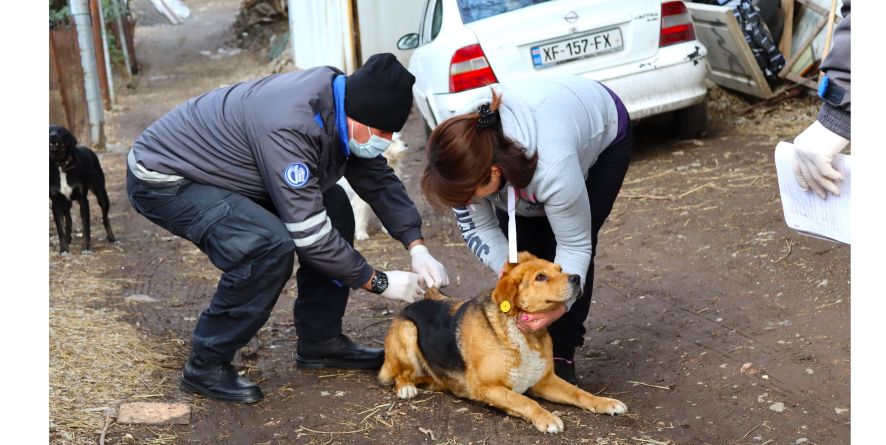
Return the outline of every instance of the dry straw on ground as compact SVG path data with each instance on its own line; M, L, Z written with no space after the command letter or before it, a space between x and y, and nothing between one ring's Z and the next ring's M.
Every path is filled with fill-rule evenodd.
M100 262L92 261L93 256L82 256L77 252L63 259L54 254L50 263L50 307L49 314L50 342L49 346L50 408L49 430L52 443L75 444L97 444L109 413L112 417L120 402L134 400L151 400L163 396L158 363L163 358L156 349L140 336L134 327L120 319L123 312L105 307L110 299L119 296L120 283L104 277L104 271L94 269ZM111 248L91 255L114 254L115 248Z
M720 121L732 126L731 134L774 136L778 135L783 136L790 140L815 121L820 105L820 100L803 91L796 97L769 104L765 101L736 93L718 87L714 87L708 91L708 109L710 121Z

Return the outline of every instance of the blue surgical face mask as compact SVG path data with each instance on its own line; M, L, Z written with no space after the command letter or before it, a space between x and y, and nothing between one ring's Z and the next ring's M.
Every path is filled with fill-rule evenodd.
M392 142L391 140L382 138L376 135L371 134L370 139L363 144L356 142L352 135L350 138L348 145L351 153L357 157L366 158L373 158L380 155L389 147ZM353 122L349 128L351 136L353 133Z

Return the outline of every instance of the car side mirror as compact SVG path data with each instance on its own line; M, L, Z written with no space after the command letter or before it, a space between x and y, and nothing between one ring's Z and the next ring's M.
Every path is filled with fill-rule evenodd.
M397 44L397 48L401 50L409 50L414 49L418 47L419 39L419 35L416 33L411 33L404 35L398 40Z

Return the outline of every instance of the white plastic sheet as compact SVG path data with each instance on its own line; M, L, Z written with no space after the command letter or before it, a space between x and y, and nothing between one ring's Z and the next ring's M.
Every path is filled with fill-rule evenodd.
M157 11L163 14L173 24L177 25L185 21L190 15L190 9L179 0L151 0L151 2Z

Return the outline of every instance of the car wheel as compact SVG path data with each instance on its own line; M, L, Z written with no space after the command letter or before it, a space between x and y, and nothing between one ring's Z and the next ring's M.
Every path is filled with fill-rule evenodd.
M676 137L683 139L692 139L704 136L707 132L707 101L685 108L678 110L674 112L674 123L673 128Z

